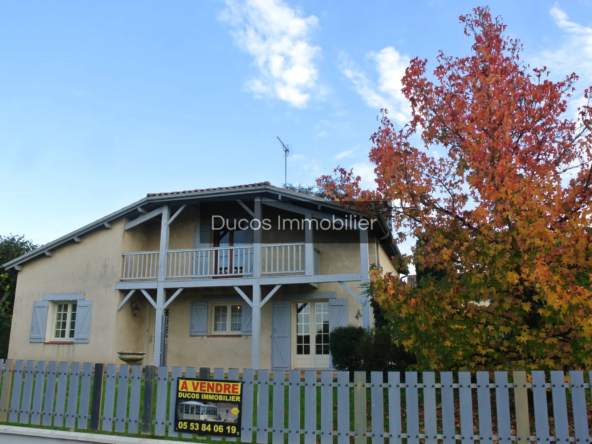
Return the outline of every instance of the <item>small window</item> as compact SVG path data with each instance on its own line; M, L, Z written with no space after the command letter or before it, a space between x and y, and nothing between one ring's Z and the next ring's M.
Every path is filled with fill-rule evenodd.
M69 341L74 339L75 333L76 318L77 306L77 302L55 302L53 305L55 315L54 316L53 340L60 341Z
M221 335L228 334L241 334L242 328L242 305L234 304L215 304L213 307L213 323L212 321L213 329L212 334L216 335L217 334Z

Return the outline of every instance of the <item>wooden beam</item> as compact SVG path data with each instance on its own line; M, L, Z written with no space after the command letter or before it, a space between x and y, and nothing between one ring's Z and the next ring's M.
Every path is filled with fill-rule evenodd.
M182 292L184 288L179 288L168 300L165 304L164 303L163 309L166 309L171 302Z
M255 212L251 210L248 206L241 201L242 200L237 199L237 201L245 210L251 217L256 218Z
M110 223L105 222L104 224L103 224L106 229L111 229L112 227Z
M153 299L146 291L147 290L141 289L140 291L142 292L147 299L150 304L156 309L156 304Z
M144 208L140 207L137 208L137 209L139 213L143 214L147 214L148 213Z
M168 222L169 226L181 212L185 209L187 205L185 204L179 208L169 220Z
M246 294L237 286L234 286L234 288L245 301L252 307L253 307L253 304Z
M364 305L364 303L361 297L355 293L352 289L343 282L341 281L337 282L355 299L362 305Z
M261 246L262 242L262 229L259 223L259 229L254 230L253 237L253 277L258 279L261 275L261 270L262 250ZM261 223L262 219L262 205L260 197L256 197L254 203L254 218L259 220Z
M83 240L79 237L74 237L73 240L75 243L81 243L82 241Z
M137 290L131 290L126 296L123 300L119 305L117 309L117 311L119 311L131 297L135 292Z
M305 232L305 275L310 276L314 275L314 255L313 232L311 223L306 223L304 228ZM312 215L310 211L305 214L305 218L310 221L312 220Z
M281 286L280 284L279 284L275 286L269 293L261 302L260 307L261 307L266 304L265 303L269 301L274 294L278 291Z
M143 215L125 224L124 230L126 231L148 220L161 214L163 210L163 206L159 208Z
M252 353L252 368L258 370L260 363L260 341L261 327L260 304L261 288L258 282L253 287L252 319L252 335L251 339Z
M360 241L360 263L361 283L364 284L369 282L369 271L370 267L369 262L368 237L368 230L359 229ZM370 327L370 304L368 303L362 307L363 315L363 327L368 328Z

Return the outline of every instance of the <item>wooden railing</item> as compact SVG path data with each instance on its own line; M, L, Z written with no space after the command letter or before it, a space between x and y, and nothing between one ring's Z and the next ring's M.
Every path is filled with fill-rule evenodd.
M159 252L155 251L148 251L146 252L123 253L123 267L122 280L138 280L157 279L158 273Z
M301 274L305 272L305 243L290 243L288 244L266 244L262 245L262 263L261 274Z
M488 372L370 372L355 372L352 379L348 372L284 371L224 369L168 367L139 366L24 360L0 360L1 389L0 400L0 422L32 426L40 425L68 430L90 430L131 435L141 434L194 442L192 435L175 432L176 380L180 377L243 381L240 442L245 443L300 443L302 437L305 444L363 444L383 444L468 444L497 442L501 444L589 443L590 373L577 371Z
M253 273L253 245L240 246L218 247L195 249L183 249L169 250L167 254L166 279L230 277L250 277ZM265 275L289 275L305 273L305 243L285 243L283 244L263 244L261 251L261 273ZM159 252L155 251L124 253L122 280L152 280L158 278L158 272ZM318 253L315 249L314 259L314 274L318 274Z

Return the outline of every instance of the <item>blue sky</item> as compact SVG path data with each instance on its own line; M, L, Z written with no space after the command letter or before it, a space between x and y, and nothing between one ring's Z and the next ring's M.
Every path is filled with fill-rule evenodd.
M276 135L290 145L288 182L309 184L338 165L356 170L371 187L373 166L368 163L369 137L376 130L378 110L386 105L397 122L403 122L408 111L400 92L400 78L410 57L428 58L432 69L439 49L450 55L467 55L471 43L458 23L458 16L483 3L464 1L243 0L96 1L24 0L0 2L0 164L4 189L0 217L0 234L23 234L37 243L46 243L145 196L147 193L241 184L268 180L277 186L283 183L285 159ZM502 16L510 34L524 43L524 59L534 66L548 65L556 79L575 70L581 77L576 103L584 87L592 85L592 1L512 1L491 2L492 14Z

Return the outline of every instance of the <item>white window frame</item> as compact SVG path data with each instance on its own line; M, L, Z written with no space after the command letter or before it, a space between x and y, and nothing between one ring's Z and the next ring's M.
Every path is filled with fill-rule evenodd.
M243 322L244 320L242 314L243 314L242 305L240 302L229 302L227 303L208 303L209 327L209 334L213 336L238 336L242 335ZM216 321L215 317L216 307L226 307L226 329L223 331L216 331ZM231 328L232 321L231 319L232 311L231 307L238 306L240 311L241 317L241 326L240 330L236 331L232 331Z
M66 323L67 333L69 335L72 312L72 306L77 306L77 300L52 301L49 302L47 323L46 328L46 338L49 338L49 342L62 342L73 343L75 338L75 333L76 321L74 321L74 329L72 337L60 338L56 337L56 329L58 310L58 306L63 304L68 305L68 311Z

